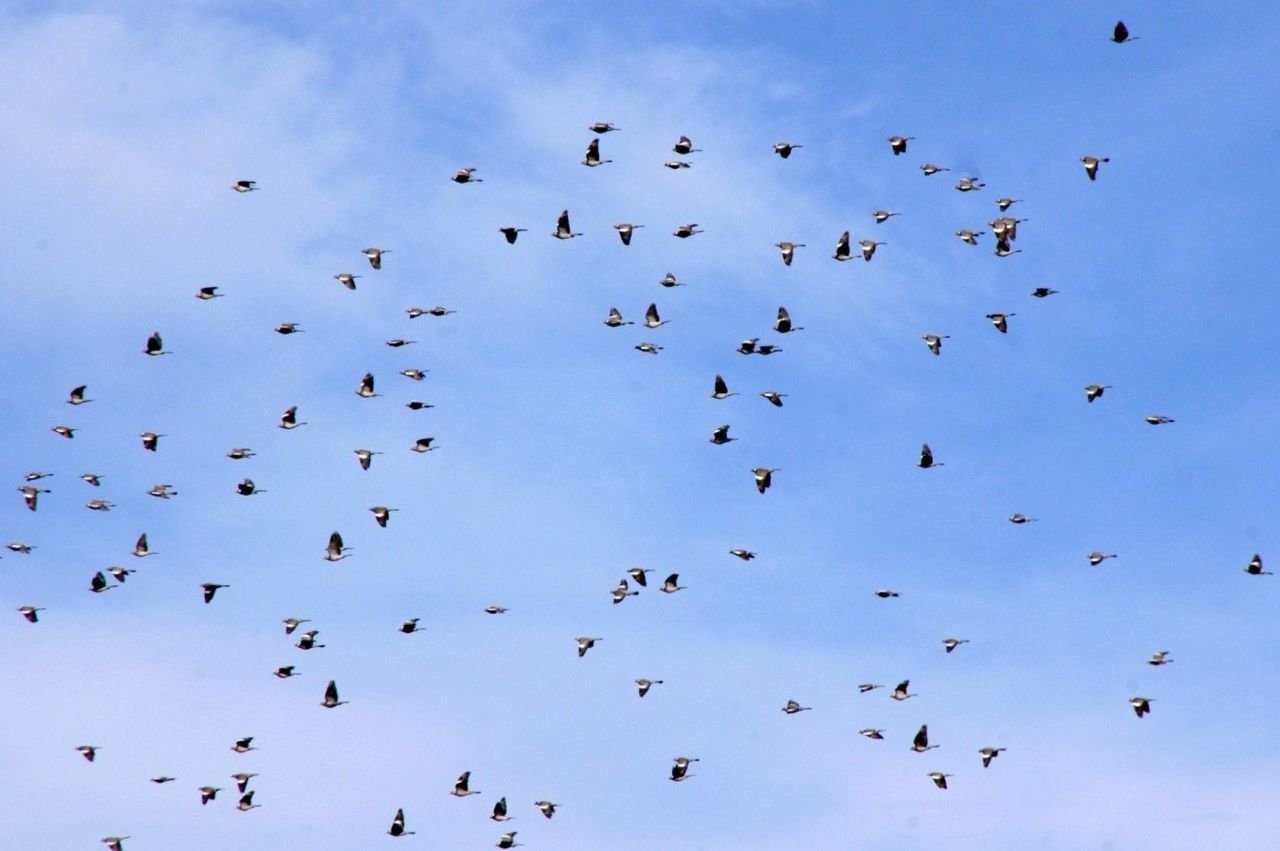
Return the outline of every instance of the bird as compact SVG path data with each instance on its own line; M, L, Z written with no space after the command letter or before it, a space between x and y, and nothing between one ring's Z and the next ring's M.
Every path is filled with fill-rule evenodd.
M137 571L118 566L112 566L107 569L107 573L111 575L113 579L122 584L126 581L127 576L137 572Z
M304 329L301 329L299 323L289 322L282 322L274 329L278 334L285 335L304 332Z
M687 223L679 226L673 233L674 236L684 239L703 232L696 223Z
M585 656L588 650L594 647L595 643L603 639L599 637L578 637L576 640L578 657L581 658Z
M242 794L247 792L248 783L254 777L259 775L256 773L235 773L230 778L236 781L238 792ZM247 752L249 750L257 750L257 748L249 747L248 743L252 741L252 737L248 737L238 741L232 749L239 753ZM242 751L240 748L241 745L245 745Z
M1152 666L1163 666L1176 660L1168 658L1170 651L1160 651L1152 654L1147 663Z
M859 734L871 740L884 740L883 729L871 728L865 728L859 731Z
M36 481L53 476L55 474L51 473L38 471L32 471L24 474L24 481L29 482Z
M1060 292L1047 287L1039 287L1031 292L1031 295L1038 298L1045 298L1056 293Z
M582 234L571 230L568 210L566 209L560 213L557 222L556 229L551 235L557 239L564 240L583 235Z
M253 803L254 791L249 791L241 797L237 804L237 810L244 812L260 806L262 805Z
M982 759L982 763L984 768L988 767L993 759L1000 753L1005 751L1005 748L985 747L979 751Z
M784 351L781 348L771 344L760 344L755 347L755 353L764 356L766 356Z
M967 244L976 246L978 243L976 238L986 233L981 231L974 231L967 229L962 229L955 232L955 235Z
M1085 388L1087 402L1091 403L1103 395L1105 389L1111 389L1110 385L1089 384Z
M638 596L640 592L629 590L629 584L625 578L620 580L611 593L613 604L618 604L622 602L629 596Z
M671 594L684 589L688 586L682 586L678 585L678 573L673 573L666 578L660 589L663 593Z
M1001 212L1007 212L1010 207L1015 203L1022 201L1024 199L1017 199L1009 197L1001 197L995 201L996 204Z
M285 430L291 430L306 424L306 422L299 422L297 419L297 406L290 406L281 416L278 427Z
M655 329L666 324L671 320L661 320L655 303L651 303L646 310L644 324L646 328Z
M668 272L659 282L659 284L667 288L672 288L678 286L685 286L684 282L679 281L672 273Z
M1086 155L1079 158L1088 176L1091 181L1096 181L1100 164L1110 162L1109 157L1098 157L1091 155Z
M890 696L897 701L903 701L917 695L908 692L910 680L904 680L896 686Z
M734 549L729 551L730 554L744 561L749 561L756 558L756 553L743 549Z
M508 810L505 796L495 802L490 819L497 822L504 822L510 820L511 816L508 815Z
M943 641L943 643L946 653L951 654L959 645L970 642L966 639L948 638Z
M107 846L107 851L123 851L123 841L130 838L128 835L120 837L115 836L105 837L99 841Z
M663 165L669 169L673 170L686 169L691 167L691 163L681 160L671 160L664 163Z
M105 500L95 499L86 503L86 508L96 511L104 512L108 512L114 507L114 503Z
M237 493L241 495L248 496L266 492L265 490L257 488L254 482L250 479L246 478L241 483L236 486Z
M685 155L696 152L701 152L703 149L694 148L691 141L688 136L681 135L678 140L673 146L672 150L681 155Z
M326 688L323 699L320 705L326 708L334 708L348 703L348 701L340 700L335 680L330 680Z
M1154 699L1143 697L1132 697L1129 701L1139 719L1151 712L1150 704Z
M1016 513L1007 518L1008 521L1016 525L1021 525L1033 522L1037 522L1037 518L1030 517L1020 513Z
M650 569L645 569L637 567L627 569L627 573L636 583L642 587L647 587L647 581L646 574L653 571Z
M664 347L648 342L643 342L633 347L640 352L655 355L662 351Z
M596 122L588 126L588 130L593 133L602 134L612 131L620 131L620 128L608 122Z
M167 435L148 432L139 434L144 450L155 452L157 451L159 438Z
M106 577L102 571L98 571L91 579L90 591L94 593L100 593L110 590L115 586L110 586L107 582Z
M474 173L477 169L473 167L459 169L450 179L454 182L460 184L464 184L474 182L483 182L481 178L473 177Z
M1110 40L1115 43L1120 44L1136 40L1140 37L1132 36L1123 21L1118 20L1114 27Z
M922 725L913 740L911 749L917 753L921 753L940 746L935 745L930 745L928 741L928 734L927 725Z
M100 747L101 746L97 746L82 745L75 748L87 761L92 763L96 758L96 754Z
M501 606L491 605L482 610L486 613L492 615L503 614L509 610Z
M66 403L75 406L87 403L94 400L84 397L87 390L87 385L81 385L72 389L69 393Z
M204 786L197 788L201 796L201 804L206 805L211 801L215 799L217 792L221 791L221 787Z
M414 444L410 450L418 453L425 453L437 449L432 444L435 438L431 437L424 437L416 440Z
M914 139L916 137L908 137L897 135L893 135L887 139L890 145L893 155L897 156L907 152L907 142Z
M147 533L143 532L136 541L132 554L136 557L140 558L156 554L149 549L149 545Z
M348 557L347 552L350 548L345 546L342 538L339 532L335 531L331 533L325 552L325 560L332 562L340 561L344 558Z
M779 470L771 468L758 467L751 470L755 479L756 487L759 493L763 494L771 487L772 481L772 474Z
M165 775L161 775L150 778L150 781L159 785L166 783L175 781L177 778L172 777Z
M774 332L786 334L795 331L804 330L804 326L794 326L787 310L784 306L779 306L777 314L777 318L774 327Z
M612 162L612 160L600 158L599 147L599 138L591 140L586 150L585 157L581 164L590 167L595 167L603 164Z
M849 231L845 231L839 236L833 259L840 261L846 261L852 259L851 246L851 239Z
M367 509L372 513L376 523L382 528L386 528L389 518L390 512L400 510L396 508L391 508L384 506L375 506Z
M203 583L201 586L203 590L203 599L206 604L211 603L217 591L222 588L226 588L231 586L225 584L211 583Z
M964 192L977 191L985 187L984 183L980 182L977 178L966 177L960 179L955 185L956 191Z
M512 831L502 835L497 842L495 847L502 849L507 849L523 845L521 843L515 842L514 838L518 831Z
M786 267L792 265L795 249L799 247L806 247L806 244L799 244L787 241L782 241L774 244L781 252L782 261Z
M426 371L415 368L405 368L398 373L414 381L422 381L425 377Z
M919 166L919 167L926 177L936 174L936 173L950 171L950 168L942 167L932 163L926 163Z
M500 227L499 230L504 236L508 244L515 244L519 233L526 231L528 229L511 226Z
M235 752L244 753L253 750L258 750L250 745L254 738L253 736L236 739L231 749ZM248 782L248 778L256 775L239 776L233 775L233 778L238 780L239 785L239 791L244 792Z
M451 794L457 797L465 797L471 795L481 794L480 790L469 790L469 784L471 771L464 771L458 778L455 783Z
M161 336L159 332L153 332L148 338L144 349L144 353L150 356L157 356L171 354L171 352L163 349L163 344Z
M638 694L640 698L644 698L654 684L663 684L664 680L652 680L644 678L639 678L634 681L638 688Z
M789 715L796 714L803 711L807 711L811 710L811 707L803 706L794 700L788 700L786 704L783 706L781 711Z
M937 356L941 354L941 341L945 339L949 339L949 335L940 335L932 334L927 334L922 337L931 353Z
M947 778L953 776L950 774L945 774L941 772L932 772L928 774L930 778L939 789L946 790L948 787L947 782Z
M1263 560L1260 554L1255 554L1244 569L1245 572L1251 575L1273 575L1272 572L1263 570Z
M357 455L358 463L362 470L369 470L370 468L373 456L383 454L379 451L376 451L363 448L359 448L352 451Z
M1007 257L1017 253L1021 253L1021 249L1012 249L1010 242L1006 239L998 239L993 254L999 257Z
M1008 327L1007 318L1016 315L1015 313L992 313L986 315L996 329L1003 334L1007 333Z
M234 447L226 455L229 459L236 460L241 460L253 457L257 454L250 449L242 447Z
M418 622L421 618L413 617L405 620L400 627L399 631L405 634L411 634L422 631L418 626Z
M722 400L734 395L739 395L729 391L726 383L722 376L717 374L714 379L713 392L711 395L712 399Z
M391 253L392 250L372 247L362 249L362 253L368 260L371 267L375 270L380 270L382 267L382 259L384 254Z
M291 635L301 624L310 622L310 619L292 617L284 618L282 622L284 626L286 635Z
M148 494L158 498L168 499L172 496L177 495L177 491L171 490L172 486L168 484L157 484L147 491Z
M32 545L20 542L12 542L6 545L7 549L13 552L23 554L30 554L35 547Z
M760 395L776 407L782 408L784 403L780 400L790 394L783 394L772 391L764 391L759 394Z
M217 297L222 297L225 295L217 292L218 286L204 286L199 289L194 297L200 300L210 300Z
M363 276L350 273L339 273L332 276L337 280L345 287L354 292L357 288L356 280Z
M54 433L67 439L74 439L74 432L79 430L65 425L58 425L51 428Z
M301 635L298 642L296 642L294 646L302 650L320 649L326 647L326 645L316 643L316 638L318 635L319 630L309 630Z
M405 819L403 809L397 809L390 827L387 832L390 836L397 837L410 835L414 835L415 831L405 831Z
M230 187L235 191L239 193L245 193L259 190L259 188L254 180L238 180Z
M880 589L874 592L876 596L882 599L897 598L901 596L898 592L887 589Z
M675 782L680 782L695 775L688 774L689 764L700 760L697 758L677 757L671 770L670 779Z
M1174 423L1176 420L1163 415L1151 415L1144 418L1148 424L1155 425L1161 425Z
M295 666L291 665L277 668L273 675L281 679L286 679L300 674L300 672L295 672Z
M741 354L750 354L755 352L757 343L759 338L750 338L741 342L737 350Z
M876 210L871 213L876 224L880 224L885 222L892 217L900 216L902 213L886 210Z
M613 226L618 233L621 241L624 246L630 246L633 235L635 229L644 228L642 224L619 223Z
M1098 566L1104 561L1110 558L1114 558L1118 557L1118 554L1110 554L1099 551L1094 551L1088 554L1087 558L1091 566Z
M535 802L535 805L547 819L551 819L555 812L557 806L559 805L549 801L543 800L541 801Z
M433 408L433 405L419 401L412 401L405 403L405 406L411 410L417 411L418 410Z
M921 468L926 469L938 466L944 466L945 464L941 462L935 462L933 454L928 444L926 443L921 446L920 454L917 466Z
M713 432L710 442L716 445L724 445L737 439L728 436L730 425L726 424L717 427Z
M399 338L392 338L385 341L385 345L392 348L399 348L416 343L418 341Z
M772 147L774 152L778 154L783 159L787 159L795 149L803 147L803 145L799 144L783 142L774 143Z
M884 245L888 243L872 240L864 240L859 241L864 261L870 262L876 251L877 246Z
M38 623L39 619L38 612L46 610L45 607L37 607L28 605L24 605L16 609L29 623Z

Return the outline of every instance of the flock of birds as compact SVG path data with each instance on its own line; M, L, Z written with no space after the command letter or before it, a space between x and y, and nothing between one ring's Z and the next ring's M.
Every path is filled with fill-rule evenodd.
M996 256L1005 258L1022 251L1013 247L1024 219L1008 213L1022 199L1006 196L994 200L1000 215L989 222ZM855 241L847 229L838 236L832 257L840 263L858 258L870 263L885 242L871 238ZM610 593L613 605L621 604L649 586L649 568L629 568ZM36 512L51 489L43 486L52 473L33 470L18 488L29 511ZM135 570L115 565L92 575L87 589L95 595L121 588ZM601 157L601 137L622 129L605 121L587 127L596 136L589 141L582 164L592 169L613 161ZM250 785L256 773L242 771L230 775L237 788L236 809L247 812L260 806ZM778 345L749 336L735 349L739 354L769 356L785 351ZM699 757L675 756L667 779L678 784L696 776L689 770ZM331 563L344 560L351 550L335 530L324 547L323 558ZM569 210L561 211L549 235L561 241L584 236L572 228ZM778 468L759 466L750 470L757 490L762 496L773 486ZM336 680L330 679L318 704L327 711L345 706ZM1079 158L1088 181L1096 181L1109 157L1086 154ZM781 336L801 331L784 305L779 307L772 330ZM171 355L160 332L148 336L141 353L153 358ZM930 742L928 724L921 724L909 747L919 755L939 748ZM404 808L396 809L386 832L390 837L410 837ZM278 427L287 432L308 425L293 405L280 415ZM781 240L775 244L784 265L790 267L805 243ZM371 247L361 250L373 273L381 270L390 249ZM317 628L301 632L294 646L304 652L322 648ZM629 246L644 225L630 222L613 225L623 246ZM366 373L353 393L364 399L380 396L373 373ZM713 377L711 398L722 401L737 395L719 373ZM455 311L440 305L429 308L409 307L407 317L447 317ZM471 797L482 792L470 788L470 771L463 771L452 788L453 797ZM944 466L927 443L922 446L916 466L926 470ZM641 324L654 331L667 324L655 303L650 303ZM65 402L74 409L91 402L87 384L71 389ZM368 472L381 452L359 446L353 450L360 468ZM377 525L385 529L397 508L378 504L368 509ZM931 355L941 357L947 334L929 332L922 337ZM887 139L892 157L906 154L914 136L893 135ZM233 489L239 496L254 497L268 492L246 476ZM474 167L461 168L449 179L460 185L484 182ZM205 783L196 788L201 806L215 802L223 787ZM138 436L144 451L158 452L165 435L146 431ZM1149 715L1154 698L1134 695L1129 702L1138 719ZM636 324L612 306L602 324L614 329ZM996 331L1009 334L1012 311L986 314ZM682 134L671 149L682 158L703 151ZM719 447L735 440L727 423L714 428L709 442ZM227 583L205 582L199 585L204 604L211 604ZM986 184L967 175L953 184L956 192L980 192ZM493 805L490 818L500 824L512 819L505 796ZM975 751L986 769L1006 748L986 745ZM684 591L678 573L672 573L656 588L666 595ZM43 606L26 603L16 609L30 624L39 624ZM604 639L599 636L576 637L577 656L583 657ZM156 483L147 493L165 501L180 495L169 483ZM698 223L683 223L671 231L676 238L687 239L704 232ZM910 689L910 680L902 680L888 694L900 703L916 696ZM131 555L140 560L154 555L145 532L137 540ZM498 229L508 244L515 245L527 228L507 224ZM346 289L356 291L361 275L343 271L332 276ZM1111 385L1089 384L1083 389L1088 404L1100 400ZM986 232L964 228L954 234L966 244L977 246ZM543 798L532 804L548 821L555 816L559 804ZM245 735L229 746L237 755L255 751L254 737ZM235 462L250 460L258 453L247 447L232 447L225 456ZM921 773L944 791L953 773L936 770ZM664 680L642 677L634 680L640 699ZM419 454L436 449L434 437L422 437L406 448ZM772 151L786 160L804 145L778 141ZM769 389L758 394L773 406L781 409L788 394ZM1110 40L1120 44L1135 40L1121 21L1116 23ZM1270 575L1257 553L1243 570L1253 576ZM78 427L56 423L51 432L68 441L76 438ZM84 503L89 510L107 512L116 506L109 499L93 498ZM1153 652L1147 664L1160 668L1174 661L1169 651ZM284 633L291 636L309 619L291 616L283 619ZM74 747L90 764L96 760L100 746L83 744ZM224 296L217 286L204 286L195 295L204 302ZM282 322L273 330L285 336L306 331L297 322ZM242 195L260 190L254 180L239 180L230 187ZM642 354L659 355L665 347L643 340L633 347ZM948 655L969 642L965 638L947 637L940 642ZM812 710L790 698L780 708L788 716ZM86 471L78 477L95 491L102 486L101 475ZM950 170L930 161L918 167L927 178ZM122 851L127 836L112 836L101 839L111 851ZM497 848L519 847L514 830L498 837ZM1118 555L1094 550L1086 558L1095 567ZM900 214L883 208L872 213L875 224L884 224ZM14 554L29 554L35 545L15 540L6 546ZM663 164L672 171L692 168L692 159L672 159ZM871 727L859 731L866 739L883 742L885 730ZM1153 426L1171 425L1173 418L1155 412L1145 418ZM423 381L426 371L408 367L399 373L413 382ZM417 618L408 618L398 629L407 635L420 631ZM294 664L276 668L275 677L286 680L297 674ZM746 562L756 558L755 552L738 547L728 553ZM670 272L658 282L669 290L683 284ZM1034 522L1037 518L1015 513L1007 519L1016 526ZM396 349L414 344L413 340L392 337L385 345ZM1044 300L1058 291L1038 286L1030 295ZM882 688L880 683L859 683L860 695ZM896 590L880 589L874 593L883 600L899 596ZM413 400L404 403L413 411L431 407L429 403ZM504 615L508 609L494 604L483 610L490 615ZM161 774L149 779L158 785L173 782L176 778Z

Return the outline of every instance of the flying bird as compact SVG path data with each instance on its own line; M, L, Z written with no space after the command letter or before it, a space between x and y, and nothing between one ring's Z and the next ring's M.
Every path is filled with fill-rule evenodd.
M1008 521L1016 525L1023 525L1033 522L1037 522L1037 518L1030 517L1020 513L1016 513L1007 518Z
M285 679L301 674L295 671L295 666L290 665L288 666L282 666L278 668L273 672L276 677L281 679Z
M772 474L779 470L771 468L757 467L752 470L758 492L763 495L771 486L772 482Z
M558 804L548 801L541 801L535 802L535 805L547 819L552 819Z
M588 650L594 647L595 643L603 639L599 637L578 637L576 640L578 657L581 658L585 656Z
M82 745L75 748L88 762L92 763L96 758L96 752L101 748L98 746L94 746Z
M1085 388L1087 402L1091 403L1102 396L1104 393L1105 389L1111 389L1110 385L1089 384Z
M114 503L105 500L95 499L86 503L86 509L103 512L108 512L114 507Z
M250 736L237 739L234 743L231 749L235 752L242 753L258 749L250 745L254 737ZM233 775L233 779L237 779L239 791L243 793L247 787L248 779L257 775L253 774L243 775Z
M237 810L244 812L260 807L261 805L253 803L254 791L249 791L241 797L237 804Z
M782 399L790 394L783 394L772 391L764 391L759 394L760 395L776 407L783 407Z
M655 303L651 303L646 310L644 324L646 328L655 329L669 323L670 320L661 320Z
M301 635L298 642L296 642L294 646L302 650L308 650L325 648L327 645L315 643L319 630L309 630Z
M1097 566L1107 559L1118 557L1118 554L1110 554L1099 551L1094 551L1088 554L1087 558L1091 566Z
M203 599L205 604L211 603L217 591L222 588L226 588L231 586L225 584L211 583L204 583L201 585L203 592Z
M799 247L806 247L806 244L799 244L788 241L782 241L774 244L781 252L782 261L786 267L792 265L795 249Z
M172 352L163 349L163 344L161 336L159 332L153 332L148 338L144 349L144 353L150 356L157 356L169 354Z
M320 705L326 708L334 708L348 703L348 701L340 700L335 680L330 680L326 688L323 699Z
M557 221L556 229L551 235L557 239L564 240L583 235L581 233L573 232L570 225L569 214L568 210L564 210L560 214Z
M274 329L278 334L285 335L304 332L304 329L301 329L299 323L289 322L282 322Z
M648 342L643 342L633 347L633 348L643 353L655 355L662 351L664 347Z
M678 573L673 573L666 578L660 589L663 593L671 594L684 589L688 586L682 586L678 585Z
M373 247L362 249L362 253L368 260L371 267L375 270L380 270L382 267L382 259L384 255L391 252L392 250Z
M872 212L872 215L875 223L880 224L885 222L892 217L900 216L902 213L886 210L877 210Z
M414 444L410 450L418 453L425 453L437 449L432 444L435 438L431 437L424 437L416 440Z
M876 596L882 599L897 598L901 596L898 592L887 589L880 589L874 592Z
M928 774L930 778L939 789L946 790L948 789L947 778L953 776L953 775L940 772L932 772Z
M785 307L779 306L777 314L777 318L774 327L774 332L786 334L795 331L804 330L803 326L794 326L790 317L789 313Z
M1150 705L1155 699L1142 697L1132 697L1129 701L1139 719L1152 712Z
M876 251L877 246L884 245L888 243L872 240L864 240L859 241L864 261L870 262Z
M700 760L697 758L677 757L671 770L670 779L675 782L681 782L695 775L688 774L688 769L691 763Z
M1060 292L1047 287L1039 287L1031 292L1031 295L1038 298L1045 298L1056 293Z
M198 788L201 798L201 805L207 805L210 801L215 800L217 792L221 791L221 787L203 786Z
M716 428L713 432L710 442L716 445L724 445L737 439L729 437L728 433L730 426L726 424Z
M919 166L920 169L926 177L931 176L937 173L950 171L950 168L942 167L932 163L926 163Z
M155 452L157 451L159 438L167 435L148 432L139 434L144 450Z
M653 685L658 684L663 684L664 680L652 680L644 678L639 678L634 681L638 688L638 693L640 698L645 697Z
M222 297L225 295L217 292L218 286L205 286L198 289L195 297L200 300L210 300L217 297Z
M45 607L37 607L28 605L24 605L16 609L29 623L38 623L39 619L38 612L46 610Z
M367 509L372 513L376 523L382 528L386 528L389 518L390 511L391 512L400 510L396 508L391 508L384 506L375 506Z
M985 747L979 751L982 759L982 763L984 768L988 767L993 759L1000 753L1005 751L1005 748Z
M674 236L684 239L703 232L696 223L687 223L679 226L673 233Z
M672 150L678 154L685 155L696 152L701 152L703 149L694 148L691 141L688 136L681 135L678 140L673 146Z
M131 837L126 835L121 837L113 836L104 838L99 841L107 846L107 851L123 851L123 841Z
M39 495L43 493L51 493L50 489L43 489L30 485L26 485L16 489L23 494L25 504L28 509L33 512L37 510Z
M480 790L470 790L469 785L471 771L464 771L458 778L455 783L451 794L457 797L465 797L471 795L481 794Z
M961 179L956 183L954 188L958 191L963 192L977 191L985 187L984 183L980 182L977 178L967 177Z
M590 167L595 167L603 164L613 162L609 159L601 159L599 149L599 138L591 140L586 150L585 157L581 164Z
M620 580L611 593L612 600L615 605L623 602L629 596L638 596L640 591L633 591L629 590L629 584L625 578Z
M740 354L751 354L755 352L757 343L759 338L749 338L749 339L742 341L737 349Z
M921 468L926 469L938 466L944 466L945 464L941 462L935 462L933 454L928 444L926 443L922 445L917 466Z
M833 258L839 261L846 261L852 259L851 246L851 237L849 231L844 231L839 237Z
M1160 652L1153 653L1147 664L1158 667L1166 665L1176 660L1169 658L1170 651L1158 651Z
M339 273L332 276L337 280L345 287L349 290L354 291L357 289L356 281L363 276L350 273Z
M450 179L454 182L460 184L464 184L474 182L483 182L482 179L473 176L477 169L473 167L459 169Z
M1145 417L1145 421L1149 424L1154 425L1162 425L1174 423L1176 420L1163 415L1153 415Z
M1139 39L1139 37L1131 35L1128 29L1123 21L1117 21L1113 29L1110 40L1115 43L1120 44Z
M407 368L400 371L400 374L414 381L422 381L425 377L426 372L416 368Z
M722 400L734 395L739 395L729 391L726 383L722 376L716 375L714 380L713 391L711 395L712 399Z
M678 286L685 286L684 282L678 280L672 273L668 272L659 282L660 285L667 288L672 288Z
M106 577L102 571L98 571L91 579L90 591L94 593L101 593L105 591L110 590L114 587L108 584Z
M347 552L350 548L345 546L342 538L338 531L334 531L330 535L324 558L328 561L333 562L339 561L347 557Z
M613 226L618 233L621 241L624 246L630 246L633 235L635 229L644 228L642 224L619 223Z
M794 700L788 700L781 711L789 715L796 714L803 711L807 711L811 710L811 707L803 706Z
M1007 333L1008 327L1007 318L1016 315L1015 313L992 313L986 315L996 329L1003 334Z
M254 180L238 180L230 187L235 191L239 193L245 193L259 190L259 188Z
M87 385L81 385L72 389L69 394L66 403L75 406L94 401L85 397Z
M749 561L756 558L756 553L743 549L734 549L729 551L730 554L744 561Z
M922 337L931 353L937 356L941 353L942 340L949 339L949 335L926 334Z
M396 812L390 827L387 832L390 836L397 837L410 835L414 835L415 831L405 831L405 819L403 809L398 809Z
M975 246L978 244L977 238L985 233L981 231L975 231L967 229L956 230L955 235L967 244Z
M596 122L588 126L588 130L593 133L602 134L612 131L619 131L622 129L608 122Z
M528 229L511 226L500 227L499 230L504 236L508 244L515 244L519 233L526 231Z
M411 634L423 631L418 627L419 617L413 617L405 620L399 628L399 631L405 634Z
M859 734L871 740L883 740L884 738L882 729L872 728L865 728L859 731Z
M970 642L966 639L948 638L943 641L944 648L946 653L951 654L959 645Z
M512 817L508 815L508 810L505 796L495 802L490 819L497 822L504 822L510 820Z
M875 689L883 687L881 684L867 683L862 683L858 685L858 690L860 694L865 694Z
M282 622L284 626L286 635L291 635L301 624L310 622L310 619L292 617L284 618Z
M904 680L896 686L890 696L897 701L903 701L917 695L908 692L910 680Z
M940 746L929 744L927 725L922 725L913 740L911 749L917 753L921 753Z
M373 456L382 454L381 452L362 448L359 448L352 451L357 455L358 463L362 470L369 470L370 468Z
M1091 155L1080 156L1080 162L1082 163L1087 175L1091 181L1096 181L1100 164L1110 162L1109 157L1098 157Z
M1260 554L1255 554L1244 569L1245 572L1251 575L1273 575L1272 572L1263 569L1263 560Z
M58 425L51 428L54 433L67 439L74 439L74 432L79 430L65 425Z
M248 448L240 447L234 447L226 455L229 459L236 460L241 460L253 457L257 454Z
M642 587L647 587L647 581L646 574L653 571L650 569L645 569L637 567L627 569L627 575Z
M669 169L674 170L687 169L691 167L691 163L681 160L671 160L664 163L663 165Z
M804 145L785 142L773 143L773 151L779 155L783 159L787 159L795 149L803 147Z
M513 840L518 831L511 831L501 836L497 842L495 847L502 849L507 849L523 845Z
M908 137L897 135L895 135L887 138L890 145L893 155L897 156L907 152L907 142L916 138L914 137Z
M299 422L297 419L297 406L291 406L282 414L278 427L285 430L291 430L306 424L306 422Z

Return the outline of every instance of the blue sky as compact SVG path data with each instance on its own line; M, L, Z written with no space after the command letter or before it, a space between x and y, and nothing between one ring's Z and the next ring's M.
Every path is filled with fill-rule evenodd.
M0 499L0 539L35 545L32 554L0 553L0 633L10 685L0 821L13 848L93 848L100 836L131 834L127 849L375 848L399 806L422 847L486 848L509 828L530 848L1189 848L1275 845L1280 821L1260 803L1276 796L1274 579L1241 572L1255 551L1275 563L1278 463L1264 447L1277 404L1271 260L1280 12L1261 3L1214 16L1155 4L1016 5L695 3L673 10L485 4L456 10L299 4L265 16L254 4L9 6L0 120L0 322L11 356L1 360L0 446L14 488L29 469L53 472L37 513ZM953 231L987 228L1002 194L1020 198L1019 255L997 259L989 233L970 248ZM629 566L679 573L688 590L609 603L609 591ZM202 809L195 788L254 771L257 809L239 814L229 792ZM885 242L870 264L829 259L844 229ZM612 305L637 321L652 301L672 323L654 331L601 325ZM300 652L278 622L309 617L327 648ZM122 589L90 595L91 574L115 564L139 568ZM624 128L601 138L605 167L579 166L595 120ZM681 173L661 168L681 133L705 150ZM900 704L855 685L909 680L918 696ZM739 340L758 336L785 349L769 359L734 353ZM676 755L699 756L689 783L665 780ZM780 303L805 330L779 339L770 329ZM320 557L335 528L353 549L338 565ZM317 705L331 677L351 704L328 712ZM547 238L565 207L582 239ZM917 756L908 745L922 722L940 748ZM447 794L464 769L481 795L458 801ZM485 818L503 794L517 818L504 828ZM358 252L369 244L393 249L376 273ZM144 340L159 329L172 356L145 358ZM611 227L622 220L646 224L625 249ZM439 304L457 314L408 320L405 308ZM777 241L805 242L791 268L778 261ZM1118 15L1141 40L1107 43ZM762 497L749 470L781 468ZM1110 156L1091 184L1077 158ZM447 177L467 165L485 182L458 187ZM577 635L605 637L583 660L574 654ZM1126 701L1154 697L1153 714L1139 722ZM62 401L81 383L95 402L73 409ZM917 137L899 158L883 140L896 133ZM233 488L246 475L268 493L244 499ZM741 396L709 399L718 372ZM784 162L769 150L777 140L805 145ZM707 439L724 422L738 440L719 448ZM987 183L977 194L950 188L966 174ZM158 453L141 450L141 431L164 433ZM926 440L944 467L914 466ZM668 235L684 221L706 229L688 241ZM791 718L778 710L790 697L815 709ZM496 231L506 224L529 228L512 247ZM143 530L158 556L128 555ZM766 388L789 394L781 410L755 395ZM549 822L531 804L543 798L563 805ZM339 271L364 275L352 293L332 279ZM179 491L169 502L145 495L159 481ZM246 734L262 749L240 756L228 748ZM291 404L307 427L275 428ZM200 582L230 584L205 607ZM92 766L74 752L80 743L103 746ZM919 337L950 334L936 359ZM353 394L367 371L383 397ZM212 283L227 297L204 303L191 296ZM1003 336L983 317L1016 312ZM399 508L380 530L366 508ZM665 680L640 701L633 678ZM353 448L384 451L361 472ZM422 635L395 632L406 617L421 617ZM94 496L117 503L106 515L83 508ZM1162 669L1143 664L1158 649L1177 660ZM246 177L262 191L240 196L227 187ZM11 610L47 606L34 626ZM984 771L977 750L1008 748ZM283 682L269 673L289 663L303 675ZM1120 554L1092 569L1090 550ZM944 794L925 776L954 774ZM1086 405L1088 383L1113 387ZM927 160L953 171L924 179ZM439 451L407 451L429 435ZM876 226L878 207L903 215Z

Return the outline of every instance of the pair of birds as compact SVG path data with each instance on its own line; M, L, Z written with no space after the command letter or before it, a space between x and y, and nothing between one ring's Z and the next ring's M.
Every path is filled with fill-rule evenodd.
M729 391L726 381L722 376L716 375L714 380L712 398L718 400L726 399L739 393ZM783 407L782 399L790 395L771 391L763 391L758 394L764 398L776 407Z
M622 578L610 594L615 605L620 603L630 596L637 596L639 591L631 590L627 578ZM659 588L663 593L672 594L687 587L678 584L678 573L673 573L668 576ZM628 571L628 575L636 581L640 586L647 586L647 580L644 574L650 571L639 568L633 568Z

